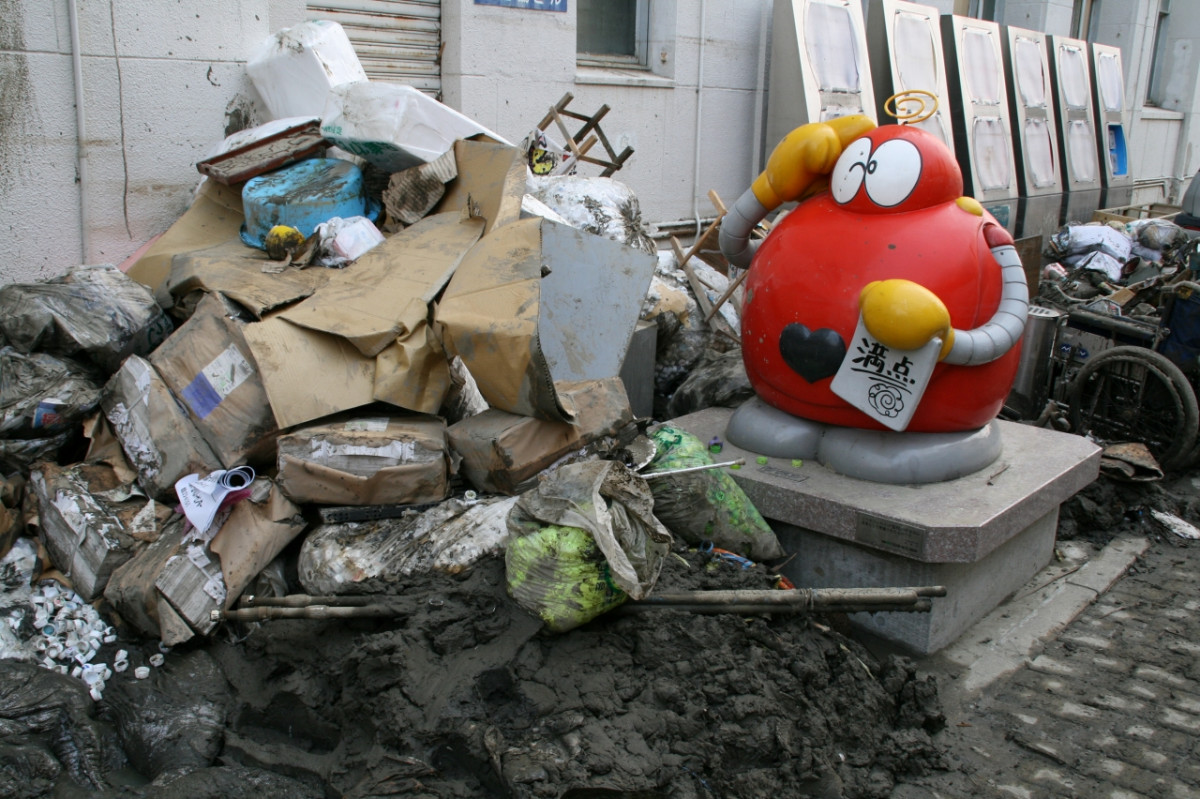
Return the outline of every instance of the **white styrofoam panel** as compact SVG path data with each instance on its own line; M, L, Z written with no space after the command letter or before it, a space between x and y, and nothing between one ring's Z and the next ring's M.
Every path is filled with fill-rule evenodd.
M938 106L933 115L914 124L941 139L955 154L957 149L951 123L951 115L955 104L948 85L940 17L937 8L904 0L871 0L867 25L871 70L875 88L875 98L881 125L894 122L884 109L888 97L904 91L926 91L938 97Z
M1053 100L1049 60L1045 33L1008 25L1003 30L1004 59L1010 88L1009 97L1015 156L1020 193L1026 197L1058 194L1062 192L1061 167L1058 145L1057 112Z
M1092 100L1092 74L1088 44L1085 40L1053 35L1049 39L1049 59L1054 100L1058 116L1059 132L1059 150L1063 166L1064 189L1070 192L1102 188L1101 165L1096 143L1096 118Z

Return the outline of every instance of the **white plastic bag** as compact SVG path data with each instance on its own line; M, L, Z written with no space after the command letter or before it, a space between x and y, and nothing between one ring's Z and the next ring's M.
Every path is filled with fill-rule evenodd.
M351 263L385 240L383 235L370 220L362 216L345 218L334 217L326 222L317 225L314 232L318 239L312 261L315 265L333 268L341 268Z

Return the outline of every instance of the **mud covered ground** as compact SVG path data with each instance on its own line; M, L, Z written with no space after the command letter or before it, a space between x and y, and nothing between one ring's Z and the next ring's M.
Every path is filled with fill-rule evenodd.
M394 619L296 620L224 624L212 638L172 650L148 680L135 680L131 671L158 651L157 642L124 638L113 646L131 650L131 670L111 680L102 701L94 704L79 681L29 665L0 661L0 796L27 797L565 797L890 797L924 784L940 797L979 783L976 763L979 744L946 719L935 678L902 657L875 658L834 616L694 615L677 611L614 612L566 634L551 634L505 595L503 560L491 558L456 576L432 574L385 587L402 608ZM1197 480L1186 476L1170 482L1131 484L1101 478L1063 506L1059 535L1101 547L1117 535L1147 535L1162 548L1173 540L1150 517L1153 508L1196 523ZM679 548L666 560L657 591L772 587L775 578L766 570ZM1026 753L1012 752L1014 769Z
M930 736L944 725L933 679L918 677L911 662L894 657L881 662L835 628L838 619L793 615L694 615L677 611L615 612L565 634L550 634L505 595L503 561L492 558L457 576L429 575L401 587L406 613L392 620L287 620L228 625L208 643L174 649L149 681L113 680L100 704L72 696L68 678L53 682L58 704L41 712L22 752L4 751L0 794L19 796L530 797L887 797L897 779L947 767ZM770 587L774 579L760 566L750 568L684 550L668 558L659 588ZM10 697L31 675L10 671L4 678ZM56 773L48 758L30 754L40 746L65 765Z

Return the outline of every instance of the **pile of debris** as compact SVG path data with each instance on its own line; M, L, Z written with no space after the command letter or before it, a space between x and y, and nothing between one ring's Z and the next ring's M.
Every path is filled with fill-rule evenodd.
M886 796L896 774L940 765L928 736L941 725L934 688L901 659L878 665L865 650L803 612L694 616L694 610L634 607L664 586L776 589L780 579L762 564L785 557L768 525L699 441L650 420L748 396L737 346L735 275L686 252L657 254L641 226L635 195L611 178L533 174L546 148L515 147L420 92L359 79L343 33L330 23L309 23L276 36L247 66L276 122L232 136L199 166L205 176L188 211L128 267L82 266L50 282L0 287L0 467L1 626L0 794L25 797L56 791L169 796L584 795L597 791L682 796L807 792L823 796ZM644 370L625 356L643 330L656 339ZM326 102L321 118L306 118L314 95ZM580 155L571 135L562 160Z
M1048 238L1043 255L1045 263L1033 299L1037 305L1064 310L1083 309L1097 313L1143 321L1157 327L1163 326L1164 295L1180 288L1190 290L1196 271L1200 266L1196 236L1167 218L1143 218L1131 220L1065 225Z

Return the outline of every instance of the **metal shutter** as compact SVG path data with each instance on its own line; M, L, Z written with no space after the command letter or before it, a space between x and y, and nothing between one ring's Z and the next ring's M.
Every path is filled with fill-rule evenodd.
M336 21L343 26L370 80L388 81L407 84L440 99L441 90L440 69L440 0L322 0L306 4L311 17Z

